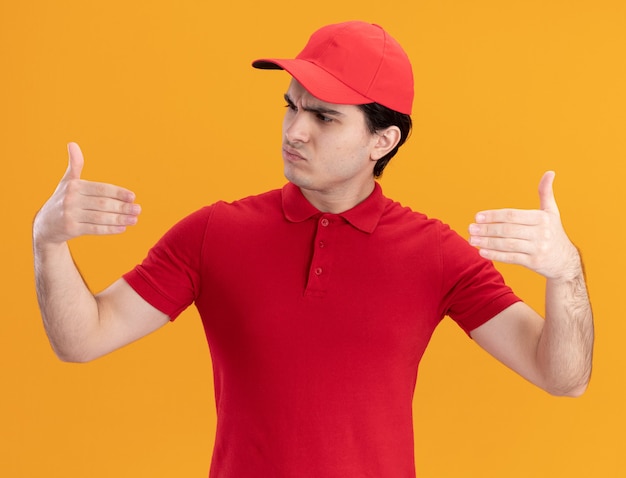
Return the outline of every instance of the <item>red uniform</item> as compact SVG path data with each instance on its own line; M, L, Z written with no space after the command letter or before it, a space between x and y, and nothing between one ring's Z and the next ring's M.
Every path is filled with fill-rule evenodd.
M343 214L322 213L311 205L296 186L288 184L282 189L230 203L220 202L197 211L178 223L156 244L142 264L123 277L146 300L173 319L194 302L202 319L213 361L218 425L210 476L214 478L310 478L358 477L395 478L414 477L412 401L419 361L438 322L449 314L467 333L519 300L504 283L501 275L464 240L444 224L402 206L383 196L379 184L366 200Z

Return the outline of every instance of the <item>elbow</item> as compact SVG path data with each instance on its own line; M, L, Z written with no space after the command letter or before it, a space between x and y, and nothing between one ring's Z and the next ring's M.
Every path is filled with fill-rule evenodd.
M589 382L588 378L575 383L571 383L566 386L562 385L558 386L546 387L545 390L551 395L557 397L577 398L581 397L585 393L588 388Z
M592 362L590 357L589 360L582 363L573 364L569 366L558 367L555 371L554 367L543 373L541 382L536 382L548 393L553 396L575 398L581 397L587 391L592 375Z
M86 357L72 355L60 354L56 353L57 357L61 362L67 363L80 364L87 363L93 360L94 359L84 358Z
M546 390L551 396L555 397L574 398L578 398L582 396L587 388L574 388L567 390L552 390L550 389Z
M55 346L55 344L51 343L53 351L57 357L61 362L81 364L90 362L94 360L98 357L85 351L73 348Z
M586 391L588 387L588 383L587 383L576 386L577 387L572 387L567 390L562 392L557 396L572 398L578 398L582 396Z

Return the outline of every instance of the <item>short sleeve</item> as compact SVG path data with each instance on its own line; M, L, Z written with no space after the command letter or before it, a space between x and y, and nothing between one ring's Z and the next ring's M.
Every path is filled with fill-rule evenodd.
M483 324L508 307L520 300L506 284L502 276L491 261L484 259L473 246L445 225L441 235L443 274L443 314L451 317L468 335L474 329Z
M202 247L208 223L213 210L213 206L208 206L189 215L176 224L151 248L143 262L127 273L123 277L134 290L145 300L159 310L169 316L173 320L192 304L198 295L201 285L201 277Z

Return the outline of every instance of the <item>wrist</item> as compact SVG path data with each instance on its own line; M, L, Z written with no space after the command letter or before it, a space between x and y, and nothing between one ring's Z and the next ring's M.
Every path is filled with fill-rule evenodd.
M571 251L568 255L568 259L564 262L563 266L558 274L551 278L554 282L561 283L569 283L580 280L584 280L585 273L584 272L584 266L578 248L572 244L571 247Z
M33 244L33 248L35 253L39 252L44 253L62 249L67 246L67 242L62 240L58 241L51 240L45 233L43 230L44 228L38 222L36 218L33 224L32 238Z

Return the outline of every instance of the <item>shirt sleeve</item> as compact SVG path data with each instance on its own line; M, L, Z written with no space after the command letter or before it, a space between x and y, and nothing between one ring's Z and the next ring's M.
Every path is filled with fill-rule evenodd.
M151 248L143 262L127 273L122 276L134 290L145 300L173 320L189 306L193 303L199 293L201 282L202 247L208 223L214 207L210 206L199 210L184 218L175 225Z
M448 315L469 335L472 330L483 324L511 305L521 300L506 284L502 276L491 261L484 259L473 246L446 225L442 230L441 239L441 244L443 272L443 315Z

